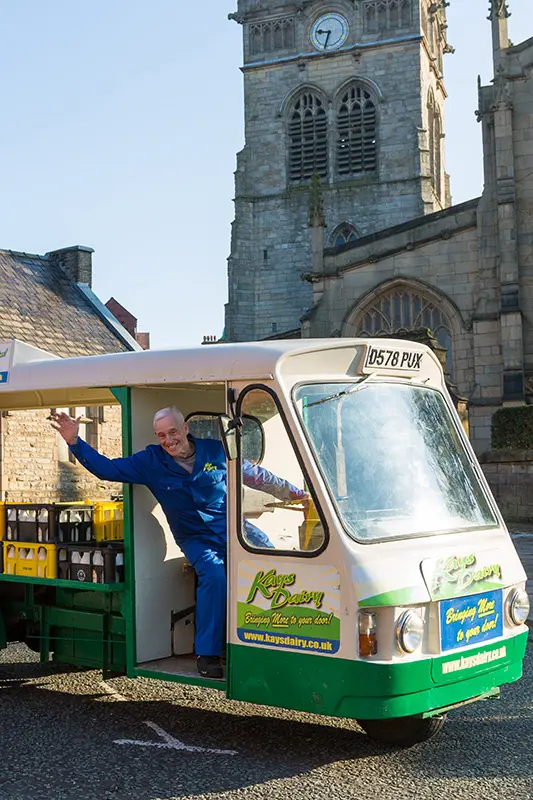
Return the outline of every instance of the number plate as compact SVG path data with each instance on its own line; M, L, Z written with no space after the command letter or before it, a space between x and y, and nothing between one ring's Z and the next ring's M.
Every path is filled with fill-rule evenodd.
M420 372L422 365L424 354L425 353L396 348L378 348L370 346L367 350L364 366L364 371L395 371L410 372L415 374Z
M469 596L440 601L441 648L444 651L481 643L503 635L502 590L496 590Z

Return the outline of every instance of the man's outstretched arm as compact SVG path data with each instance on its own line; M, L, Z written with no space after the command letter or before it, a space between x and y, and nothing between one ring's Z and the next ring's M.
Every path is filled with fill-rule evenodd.
M298 488L289 482L283 479L278 477L266 469L257 465L253 465L250 461L243 460L243 481L246 486L268 493L280 500L290 500L294 501L299 500L305 504L310 495L304 490Z
M57 430L68 445L70 450L82 466L97 477L103 480L126 483L145 484L146 480L143 468L143 460L139 453L130 457L111 459L101 454L79 437L80 418L74 419L62 412L53 417L52 426Z

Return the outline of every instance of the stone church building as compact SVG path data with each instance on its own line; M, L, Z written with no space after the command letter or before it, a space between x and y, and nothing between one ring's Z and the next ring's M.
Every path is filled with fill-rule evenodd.
M229 299L226 311L226 339L231 341L301 335L307 337L378 335L429 327L447 351L448 371L460 394L469 400L471 437L478 453L490 449L491 415L504 403L523 403L533 395L533 39L512 46L507 35L508 2L490 0L489 24L480 19L480 33L493 34L494 81L480 88L477 114L483 128L485 186L482 197L453 207L444 160L444 56L453 50L446 41L445 1L420 0L239 0L238 12L230 16L242 25L244 37L245 147L238 157L232 246L228 269Z

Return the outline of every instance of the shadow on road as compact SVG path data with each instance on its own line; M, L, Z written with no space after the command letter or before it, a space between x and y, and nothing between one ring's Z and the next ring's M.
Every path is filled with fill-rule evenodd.
M0 768L0 798L41 797L75 800L123 800L179 797L234 790L306 773L331 762L373 757L384 751L361 732L354 723L346 722L346 727L333 727L316 722L296 721L258 714L239 715L239 703L230 714L219 707L230 705L222 695L218 704L215 692L208 692L212 708L181 706L164 699L158 700L116 702L95 683L93 693L79 694L60 687L71 676L80 678L83 673L50 664L23 663L9 664L0 664L0 724L3 764ZM166 741L147 722L151 723L188 747L202 748L198 751L163 746ZM152 742L153 746L115 743L123 739ZM236 754L202 752L205 750L234 750ZM54 687L47 686L46 676L53 677ZM90 774L90 785L83 785Z
M131 699L124 703L106 693L94 673L83 673L58 666L24 662L0 665L0 735L2 743L2 766L0 770L0 798L41 800L161 800L235 791L307 775L323 767L367 773L371 781L384 770L394 773L399 784L406 786L420 781L432 783L450 779L529 778L533 773L530 743L533 732L533 704L522 684L505 690L519 707L511 711L511 701L477 704L454 713L439 738L404 752L376 745L350 721L314 718L310 715L296 714L231 702L214 691L180 689L184 703L180 702L180 693L167 684L161 684L161 696L150 700ZM150 680L150 694L160 691ZM236 755L205 750L236 751Z

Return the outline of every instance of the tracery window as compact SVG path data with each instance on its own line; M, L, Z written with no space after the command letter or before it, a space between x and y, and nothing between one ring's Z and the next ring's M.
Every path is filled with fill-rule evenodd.
M363 8L364 33L378 33L411 27L412 19L411 0L365 0Z
M271 52L282 49L294 47L295 42L294 19L289 17L281 19L260 23L250 25L249 33L250 53L254 55Z
M353 225L346 222L344 222L336 228L330 238L330 246L337 247L353 241L357 241L357 232Z
M377 117L375 104L371 94L360 85L353 84L341 96L337 111L337 171L339 175L355 174L375 171L377 166L376 121Z
M289 114L289 179L294 182L310 179L316 171L321 178L326 178L328 174L328 137L327 114L323 101L315 94L311 92L304 92L297 97L291 107Z
M452 354L452 325L446 314L434 301L427 298L415 290L402 286L384 292L370 305L363 309L356 321L354 336L373 336L386 335L426 328L430 329L440 345L446 349L447 366L449 373L453 375Z

